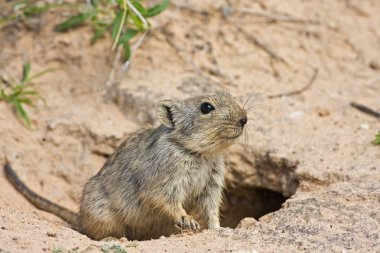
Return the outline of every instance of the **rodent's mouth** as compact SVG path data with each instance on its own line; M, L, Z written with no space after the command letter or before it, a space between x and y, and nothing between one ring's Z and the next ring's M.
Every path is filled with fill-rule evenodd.
M236 139L241 136L242 132L236 135L231 137L232 136L227 136L224 138L228 140L232 140Z
M226 140L231 140L231 141L236 139L242 135L244 131L244 128L242 127L230 126L226 126L226 127L222 133L220 134L223 136L220 136Z

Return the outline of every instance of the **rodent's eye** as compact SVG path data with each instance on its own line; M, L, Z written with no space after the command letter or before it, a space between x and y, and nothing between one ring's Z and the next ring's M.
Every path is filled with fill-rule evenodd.
M214 106L209 103L205 102L203 103L202 103L200 108L202 113L204 114L208 114L209 113L213 110L215 110Z

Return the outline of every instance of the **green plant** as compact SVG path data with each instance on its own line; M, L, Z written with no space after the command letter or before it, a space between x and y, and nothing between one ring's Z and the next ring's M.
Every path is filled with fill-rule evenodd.
M127 253L127 251L120 245L114 245L110 246L108 245L104 245L101 247L101 251L107 253L107 252L110 253Z
M124 49L124 56L125 60L129 59L131 55L130 41L137 35L146 32L151 26L147 19L148 19L159 14L169 6L170 2L169 0L165 0L151 7L147 8L143 6L142 1L132 0L91 0L91 4L78 13L70 17L56 26L56 29L61 32L65 32L69 30L83 25L87 22L93 29L93 35L90 43L94 43L107 32L111 33L111 37L114 42L113 49L118 45L122 45Z
M79 247L74 248L70 250L60 247L55 247L52 251L52 253L78 253L78 251Z
M52 251L52 253L63 253L65 250L66 249L60 248L54 248Z
M9 22L21 17L26 17L38 15L51 9L68 8L77 9L76 13L57 25L56 30L60 32L66 32L72 29L85 25L91 26L93 30L93 35L90 43L94 43L108 32L114 42L113 49L118 45L122 46L124 50L124 56L125 60L129 60L131 53L131 45L130 41L139 34L143 34L152 27L148 19L157 15L169 7L170 0L163 0L159 3L147 8L145 0L90 0L90 4L82 3L52 3L47 1L27 0L18 0L13 6L13 12L8 16L0 20L0 24Z
M18 0L13 3L13 10L10 14L0 18L0 29L1 25L8 24L13 21L17 21L17 20L33 16L39 15L53 8L62 8L64 7L77 8L78 4L74 3L66 3L48 2L44 2L33 0Z
M33 106L33 98L40 98L45 102L44 98L32 87L30 86L33 80L53 70L52 69L48 69L37 73L33 75L30 75L30 71L31 67L30 63L23 64L23 73L20 82L16 83L12 81L6 80L3 78L0 79L0 101L2 100L8 103L13 106L17 113L28 127L31 128L31 122L29 117L27 113L24 108L24 104L25 105Z
M376 135L374 140L372 142L373 145L380 145L380 130Z

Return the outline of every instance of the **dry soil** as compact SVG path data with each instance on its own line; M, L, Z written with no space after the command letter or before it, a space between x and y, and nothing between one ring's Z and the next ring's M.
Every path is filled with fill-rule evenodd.
M145 124L157 124L153 106L162 99L180 99L226 89L244 101L252 96L256 98L250 109L248 136L232 148L226 160L228 189L223 209L223 224L237 227L203 232L192 235L179 235L136 243L123 239L96 242L73 230L57 217L38 210L17 193L0 172L0 252L116 252L118 246L131 252L380 252L380 147L370 144L380 127L380 121L353 108L351 102L361 103L380 111L380 2L376 0L267 1L261 0L221 1L175 0L167 11L152 20L153 28L133 56L131 64L126 71L120 72L120 62L114 63L115 52L111 52L111 39L105 38L90 46L91 31L87 26L64 34L54 32L53 26L70 14L56 11L3 26L0 32L0 75L5 78L20 78L22 64L27 61L32 62L32 73L51 67L58 69L37 79L34 85L47 101L47 105L40 101L27 109L33 124L32 131L25 127L8 104L0 101L0 165L8 159L22 179L38 193L66 207L77 210L82 188L85 182L100 169L106 158L127 135ZM0 9L3 15L13 2L1 2Z

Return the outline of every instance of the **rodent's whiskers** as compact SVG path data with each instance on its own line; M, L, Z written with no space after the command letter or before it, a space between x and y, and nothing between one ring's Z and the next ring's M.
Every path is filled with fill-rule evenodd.
M269 90L273 88L273 86L271 86L267 88L263 91L265 92L253 92L248 95L248 97L245 102L243 106L243 109L245 109L246 104L249 107L259 99L263 97ZM251 102L252 97L253 99Z
M250 136L254 133L251 133L251 131L253 126L248 126L245 130L247 134L247 146L248 144L248 140L249 136Z
M249 128L246 126L243 130L243 134L242 132L241 137L239 137L238 142L240 145L246 146L248 145L249 133Z
M243 131L244 137L243 141L244 139L244 144L243 142L244 146L247 146L248 144L248 132L246 127Z
M256 101L257 97L256 95L259 93L251 93L253 94L249 95L245 102L243 106L243 109L245 109L245 107L249 101L250 103L250 104ZM250 102L250 101L253 97L253 102Z
M253 109L258 109L270 111L272 112L274 109L273 107L268 105L262 104L257 104L253 105L245 110L247 110L247 112L251 112L249 111Z

